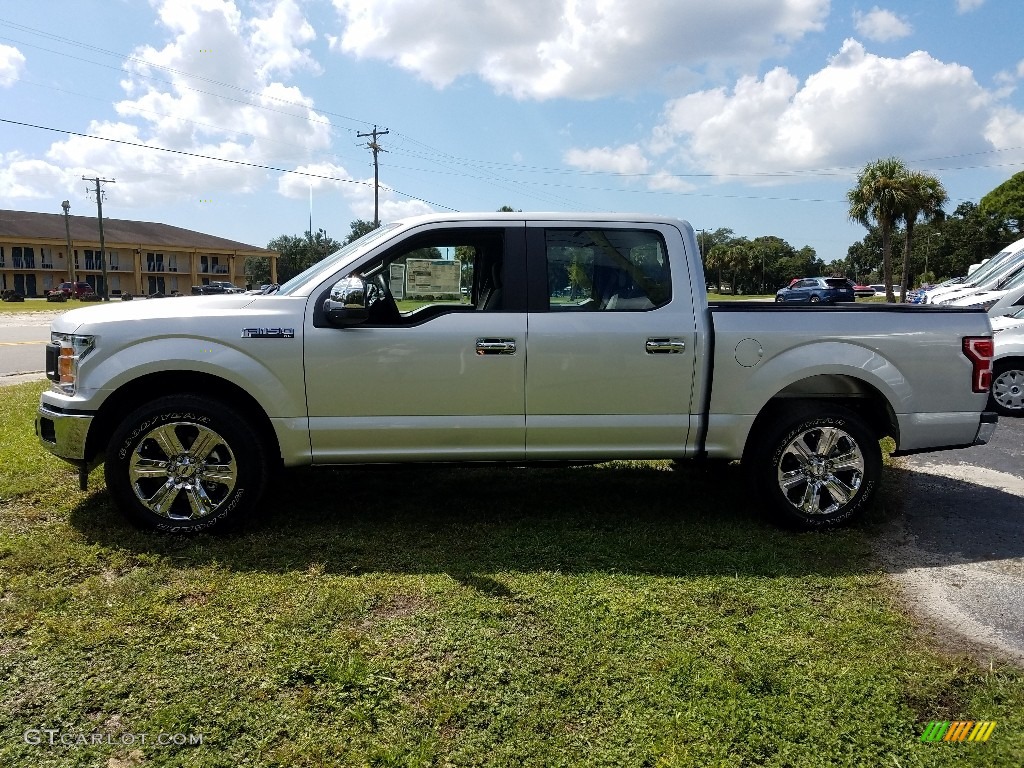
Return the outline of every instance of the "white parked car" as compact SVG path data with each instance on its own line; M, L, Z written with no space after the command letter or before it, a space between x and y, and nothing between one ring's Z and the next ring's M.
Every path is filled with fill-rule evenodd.
M1024 238L1012 243L995 255L985 264L958 284L952 284L945 287L940 286L924 292L924 301L919 303L934 304L950 304L957 299L979 292L994 289L1020 266L1024 264Z
M1020 417L1024 415L1024 307L1019 307L1015 314L992 318L991 322L994 332L995 352L993 366L993 380L991 390L990 406L1003 415Z

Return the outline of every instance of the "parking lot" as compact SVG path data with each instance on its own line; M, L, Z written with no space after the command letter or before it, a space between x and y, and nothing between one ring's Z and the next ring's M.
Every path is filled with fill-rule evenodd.
M990 444L964 450L912 456L898 460L901 511L877 548L888 569L904 590L908 606L929 626L940 645L953 652L970 652L984 659L993 654L1024 663L1024 419L1002 418Z

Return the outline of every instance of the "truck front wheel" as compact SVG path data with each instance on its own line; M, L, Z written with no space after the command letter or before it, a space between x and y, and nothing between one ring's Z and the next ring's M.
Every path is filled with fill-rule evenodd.
M824 407L819 409L801 409L777 418L766 427L745 458L757 489L783 521L804 529L817 529L837 526L848 521L867 505L879 485L882 463L879 442L857 414L843 407Z
M112 436L105 463L106 484L120 509L144 527L169 532L189 533L226 527L254 510L266 484L267 462L260 437L243 416L226 404L194 395L179 395L160 398L135 410L123 420Z

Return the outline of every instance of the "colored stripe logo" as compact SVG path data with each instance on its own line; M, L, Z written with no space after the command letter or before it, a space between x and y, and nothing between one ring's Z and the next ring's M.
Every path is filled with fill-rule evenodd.
M966 741L973 742L987 741L996 727L996 721L931 721L925 729L920 740L924 742L962 742Z

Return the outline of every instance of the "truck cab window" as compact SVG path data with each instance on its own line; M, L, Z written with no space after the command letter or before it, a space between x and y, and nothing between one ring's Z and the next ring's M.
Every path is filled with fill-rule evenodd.
M452 229L436 231L423 238L415 238L403 244L400 249L386 254L383 260L364 269L361 275L379 288L382 296L376 309L371 309L371 322L381 324L414 324L438 315L451 312L498 311L504 309L504 232L493 229Z
M671 281L667 250L661 235L655 231L628 229L600 229L578 230L550 229L545 233L549 304L550 311L642 311L655 309L668 303L671 298Z

